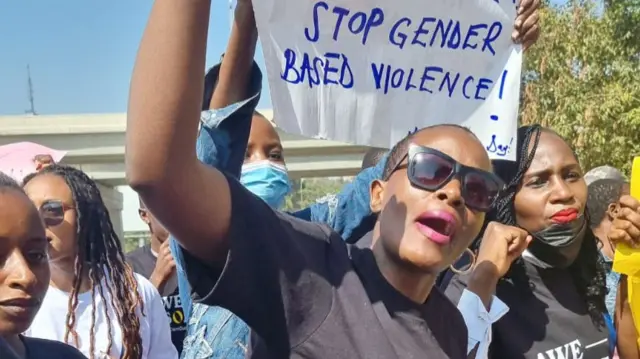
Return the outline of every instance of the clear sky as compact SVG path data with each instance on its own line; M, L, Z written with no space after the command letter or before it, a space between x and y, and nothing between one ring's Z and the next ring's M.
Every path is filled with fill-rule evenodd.
M138 45L153 1L149 0L112 0L106 1L84 0L0 0L0 115L22 114L29 108L26 64L30 65L33 83L36 111L40 114L91 113L126 112L129 82ZM213 0L207 57L207 66L215 64L225 49L230 30L228 4L225 0ZM145 230L146 226L139 219L137 213L138 202L135 193L128 188L121 187L120 191L124 194L123 222L125 230ZM264 89L259 107L270 108L270 99L265 75ZM260 47L257 62L264 68Z
M31 66L36 111L41 114L126 112L129 81L138 45L152 4L152 0L112 0L106 1L84 0L0 0L0 115L21 114L29 108L26 64ZM207 55L207 64L212 65L217 62L225 48L229 33L229 13L227 0L213 0ZM266 90L259 107L270 108L270 98ZM259 64L263 66L262 56L259 48Z

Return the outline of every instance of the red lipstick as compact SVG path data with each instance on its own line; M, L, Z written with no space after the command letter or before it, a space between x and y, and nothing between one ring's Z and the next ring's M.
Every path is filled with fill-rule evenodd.
M571 208L567 209L565 209L557 212L551 217L552 221L559 224L563 224L571 222L578 218L578 210Z

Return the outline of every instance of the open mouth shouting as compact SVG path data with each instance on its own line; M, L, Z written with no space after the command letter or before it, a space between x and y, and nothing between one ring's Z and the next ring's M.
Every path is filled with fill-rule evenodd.
M430 240L440 245L445 245L450 243L455 233L458 223L458 222L455 216L445 211L427 211L418 216L415 222L418 230Z

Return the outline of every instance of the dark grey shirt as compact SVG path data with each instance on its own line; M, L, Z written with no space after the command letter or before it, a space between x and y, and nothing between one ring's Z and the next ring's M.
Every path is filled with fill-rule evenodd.
M187 326L183 309L180 299L176 275L172 275L168 280L161 294L171 329L171 335L172 341L179 354L182 352ZM146 245L126 254L126 260L131 266L134 272L146 277L144 278L150 279L156 264L157 260L156 256L152 253L150 245Z
M579 294L569 270L556 268L540 268L525 260L525 274L528 278L531 290L527 290L514 286L513 282L505 280L499 282L495 295L509 307L509 312L492 326L492 342L489 349L489 359L604 359L609 358L608 332L606 326L599 328L593 323L587 311L586 304ZM446 289L446 296L457 302L466 286L468 276L454 276Z
M186 267L194 298L205 304L227 308L245 321L255 331L246 358L394 359L428 358L433 359L447 358L458 359L466 358L467 330L460 312L436 287L423 305L417 305L394 289L383 277L370 250L346 245L340 237L326 226L305 221L274 211L231 178L232 216L229 232L230 250L224 268L214 268L185 253Z

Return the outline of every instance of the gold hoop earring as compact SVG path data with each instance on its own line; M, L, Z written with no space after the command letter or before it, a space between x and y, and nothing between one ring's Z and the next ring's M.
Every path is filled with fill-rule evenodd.
M451 271L459 275L465 275L471 272L474 266L476 261L476 257L474 253L471 249L467 248L465 250L458 259L454 263L449 266ZM470 258L469 264L463 267L467 269L461 270L456 268L455 265L465 254L469 254Z

